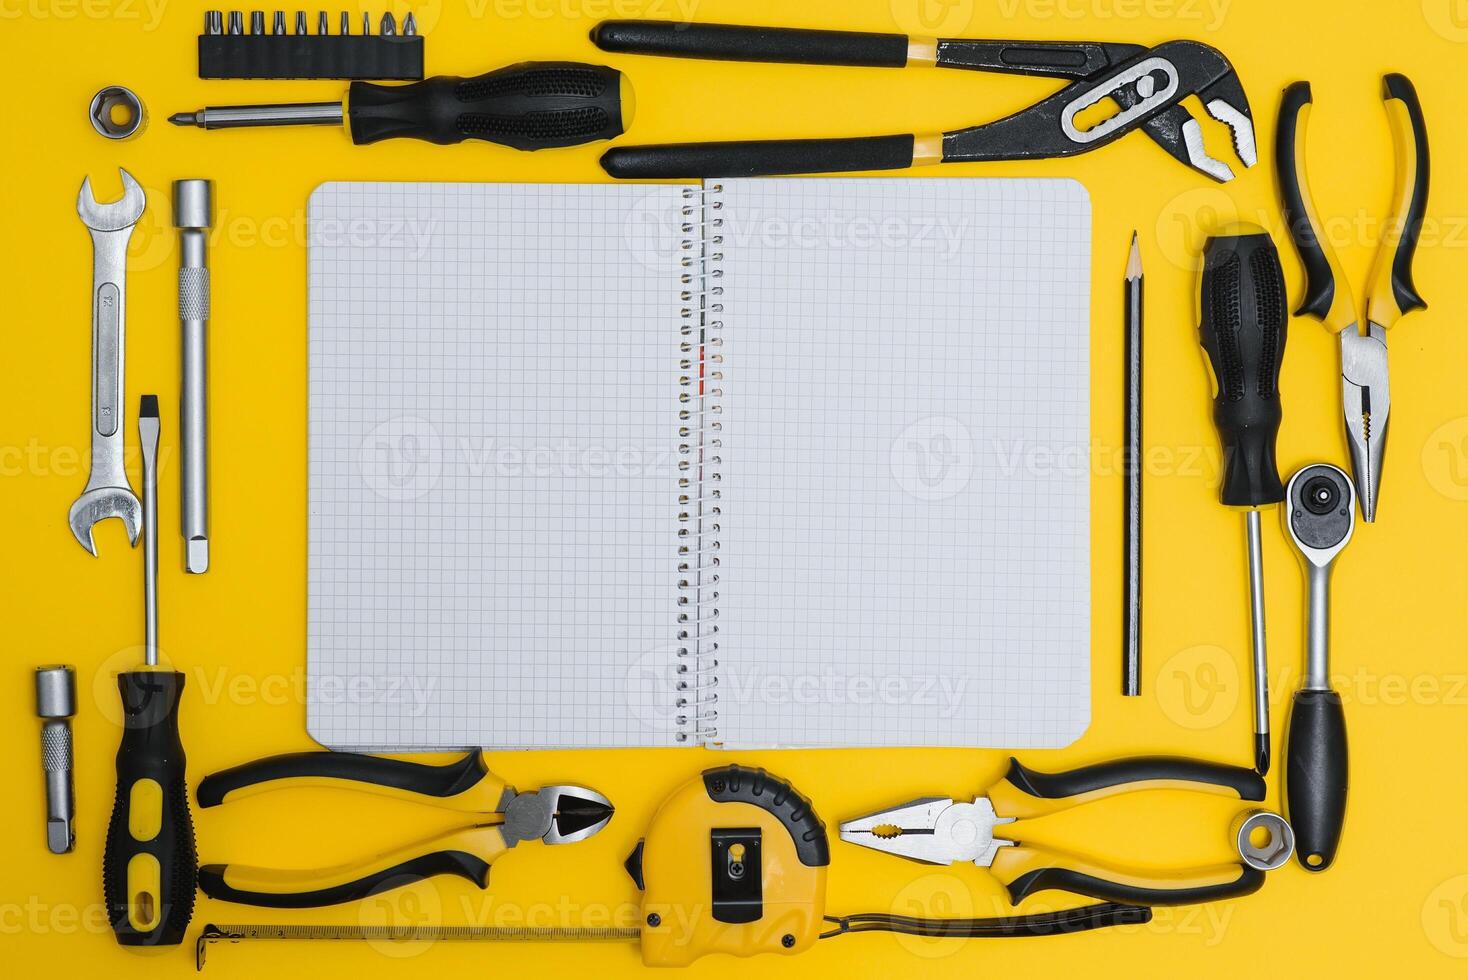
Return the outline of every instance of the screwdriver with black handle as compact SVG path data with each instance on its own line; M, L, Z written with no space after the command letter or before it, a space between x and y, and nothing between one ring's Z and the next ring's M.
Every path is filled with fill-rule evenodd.
M182 941L193 912L197 864L194 834L185 779L185 757L179 729L178 713L185 675L159 665L157 601L157 455L159 436L158 397L143 395L137 422L142 452L142 483L146 640L144 665L118 675L124 730L116 761L117 787L103 860L103 885L109 920L119 943L128 946L175 946Z
M340 125L345 121L353 144L362 145L397 138L411 138L442 145L476 139L524 150L564 147L611 139L624 132L632 107L630 87L621 73L609 67L570 62L523 62L474 77L439 76L406 85L384 85L359 81L350 84L345 102L210 107L169 117L172 124L209 129L301 125Z
M1283 274L1277 249L1267 231L1243 225L1209 239L1205 246L1201 290L1200 338L1209 361L1214 389L1213 419L1222 445L1224 468L1220 497L1224 506L1245 508L1254 682L1254 757L1258 773L1267 775L1270 765L1270 729L1260 508L1283 502L1286 493L1276 463L1276 441L1283 417L1278 383L1288 331Z

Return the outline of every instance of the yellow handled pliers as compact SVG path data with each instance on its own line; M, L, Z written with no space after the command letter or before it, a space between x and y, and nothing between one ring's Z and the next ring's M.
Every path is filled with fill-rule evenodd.
M1309 82L1295 82L1285 90L1277 129L1276 165L1287 224L1308 276L1305 297L1296 315L1311 314L1340 336L1344 420L1356 487L1364 521L1375 522L1391 403L1385 331L1404 315L1427 306L1413 282L1412 264L1426 208L1430 171L1428 139L1422 109L1413 84L1400 73L1384 77L1384 98L1392 128L1396 154L1396 188L1393 217L1387 222L1370 277L1363 322L1350 286L1331 247L1305 177L1305 131L1312 99Z
M199 784L197 795L203 809L249 795L293 787L337 787L410 800L474 815L471 825L380 855L364 863L321 870L276 870L225 864L204 865L198 872L199 887L212 898L272 908L307 908L348 902L436 875L456 875L486 888L491 863L521 841L540 840L550 845L582 841L604 828L614 812L604 795L575 785L548 786L533 792L518 792L488 770L481 752L474 750L453 764L435 766L351 753L311 752L274 756L210 775Z
M1262 885L1265 871L1244 862L1172 872L1141 873L1119 869L1094 859L1025 843L1023 822L1126 793L1165 789L1179 789L1252 801L1262 801L1266 792L1264 780L1255 770L1179 758L1140 756L1052 774L1036 772L1012 759L1005 777L970 803L939 797L921 798L842 823L841 840L928 864L968 862L987 868L1006 887L1014 905L1037 892L1057 890L1135 906L1164 906L1199 903L1251 894Z

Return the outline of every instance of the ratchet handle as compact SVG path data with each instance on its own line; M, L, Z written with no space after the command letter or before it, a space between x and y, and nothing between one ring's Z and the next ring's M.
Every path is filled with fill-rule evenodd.
M1264 883L1264 872L1240 863L1172 872L1130 873L1072 855L1019 844L1013 847L1001 848L990 869L1006 886L1014 905L1039 892L1056 890L1134 906L1169 906L1197 904L1245 896L1257 891Z
M591 40L603 51L710 60L838 66L903 67L908 63L909 37L899 34L853 32L643 20L614 20L601 22L591 31Z
M1222 446L1225 467L1220 492L1222 502L1229 506L1257 507L1281 502L1286 494L1277 465L1276 442L1282 419L1279 379L1287 338L1287 315L1284 282L1278 251L1269 235L1260 229L1210 238L1204 247L1199 337L1207 355L1215 385L1213 416Z
M608 174L618 179L685 179L855 172L903 169L913 165L915 136L909 134L877 137L718 142L616 147L604 153L600 161Z
M1430 177L1429 146L1424 116L1415 88L1404 75L1392 73L1383 79L1384 98L1394 136L1396 187L1393 217L1385 227L1385 235L1371 274L1366 313L1372 323L1387 329L1408 312L1427 308L1414 283L1412 266L1425 213Z
M197 789L198 802L203 809L217 806L231 799L279 789L307 786L350 789L393 797L451 802L488 813L496 812L505 788L484 763L483 754L476 749L453 763L437 766L361 754L322 751L284 754L261 759L206 776Z
M1303 299L1295 315L1308 314L1321 320L1332 332L1339 333L1357 324L1358 315L1341 267L1328 241L1306 177L1306 134L1309 115L1313 100L1310 83L1301 81L1291 84L1284 91L1276 132L1275 153L1276 170L1286 223L1306 273L1306 287Z
M347 118L352 141L360 145L395 138L413 138L437 144L454 144L472 138L525 150L572 146L615 137L624 131L622 75L612 68L570 62L524 62L471 78L441 76L406 85L385 85L353 81L348 91Z
M1007 775L989 790L987 795L1000 815L1020 820L1034 818L1125 793L1153 790L1183 790L1223 796L1246 801L1262 801L1266 794L1264 778L1251 769L1177 757L1133 757L1056 773L1043 773L1031 770L1012 757Z
M1302 867L1311 872L1321 872L1333 864L1342 833L1348 792L1348 751L1344 712L1340 696L1333 690L1306 690L1296 692L1289 720L1285 787L1289 821L1295 833L1298 857Z
M110 922L119 943L128 946L177 945L182 941L192 914L195 897L196 850L185 778L185 755L179 732L178 713L185 675L173 671L150 669L121 673L118 678L125 726L116 761L116 796L108 830L103 862L104 894Z

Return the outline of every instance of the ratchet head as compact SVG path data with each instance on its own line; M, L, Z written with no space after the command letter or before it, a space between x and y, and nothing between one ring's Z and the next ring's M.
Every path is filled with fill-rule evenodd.
M611 819L614 809L606 797L589 788L573 785L547 786L534 793L517 793L503 808L504 822L501 829L508 847L522 840L538 839L548 844L561 844L582 841L599 832Z
M1363 335L1353 327L1340 333L1344 420L1357 493L1359 497L1363 518L1368 524L1375 521L1383 458L1391 407L1385 329L1370 323L1368 333Z
M1013 846L1013 841L995 838L993 832L997 825L1013 822L1013 818L998 817L989 798L979 796L971 803L962 803L946 798L921 798L845 822L840 827L840 837L844 841L920 862L944 865L966 860L987 868L1000 847Z
M97 522L111 518L121 519L126 526L130 543L136 546L141 530L141 503L129 488L101 487L85 491L70 507L68 523L78 542L95 558L97 553L91 530Z
M1328 464L1315 464L1299 470L1287 484L1284 517L1288 535L1307 565L1319 569L1328 568L1350 540L1354 529L1354 493L1350 479L1341 469Z
M77 207L78 213L85 225L95 231L109 232L122 230L132 226L139 220L145 208L146 198L142 188L127 171L119 168L119 173L124 190L123 195L119 200L108 203L101 203L96 200L90 184L90 177L85 177L78 196Z

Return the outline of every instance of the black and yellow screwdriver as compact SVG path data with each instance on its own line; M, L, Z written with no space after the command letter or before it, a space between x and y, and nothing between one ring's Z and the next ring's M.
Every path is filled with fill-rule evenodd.
M1213 417L1222 446L1224 469L1220 495L1224 506L1245 508L1254 682L1254 760L1259 775L1267 774L1270 764L1270 729L1260 508L1283 502L1285 493L1276 462L1276 441L1282 420L1279 380L1287 335L1287 314L1283 274L1277 249L1267 232L1255 226L1242 226L1210 238L1205 246L1201 290L1200 339L1210 362L1214 391Z
M523 62L470 78L440 76L404 85L383 85L359 81L351 83L344 102L211 107L171 116L170 123L207 129L302 125L346 125L354 144L363 145L394 138L411 138L443 145L476 139L525 150L573 146L613 138L623 133L632 109L631 93L623 75L613 68L570 62Z
M193 912L197 864L194 835L185 780L185 757L179 730L178 713L185 675L159 665L157 615L157 453L160 429L156 395L143 395L137 422L142 453L142 486L146 640L144 665L118 675L124 730L116 761L116 795L104 852L103 887L110 923L120 944L130 946L178 945L182 940Z

